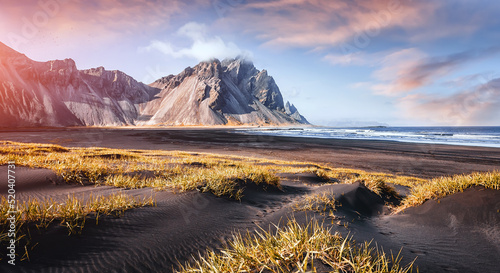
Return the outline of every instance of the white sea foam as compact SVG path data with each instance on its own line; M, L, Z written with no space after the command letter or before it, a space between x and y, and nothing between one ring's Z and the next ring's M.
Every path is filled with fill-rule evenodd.
M407 142L417 143L440 144L493 147L500 147L500 127L386 127L364 128L343 128L321 127L309 127L304 128L272 128L242 129L249 133L282 136L345 139L380 140L385 140Z

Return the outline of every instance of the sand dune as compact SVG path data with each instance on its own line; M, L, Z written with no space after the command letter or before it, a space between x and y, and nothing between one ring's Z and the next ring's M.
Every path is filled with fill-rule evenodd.
M323 184L317 181L313 186L314 175L302 175L284 174L283 190L250 188L241 202L213 196L209 193L191 192L184 193L156 192L157 207L136 208L119 218L110 217L100 220L98 224L88 223L82 234L68 237L65 228L55 227L32 235L38 244L30 254L30 261L14 267L4 265L0 266L1 272L169 272L181 262L187 261L194 255L208 247L213 248L219 247L230 238L232 233L239 231L254 230L258 225L265 228L294 216L299 222L305 223L312 218L324 219L325 223L344 234L350 234L357 240L373 240L386 251L398 252L401 246L405 264L417 257L416 264L422 272L495 272L497 259L500 253L499 227L500 191L475 188L435 201L429 201L418 207L408 209L403 213L391 216L384 207L384 200L359 183L349 184ZM31 196L37 198L55 198L72 192L81 196L91 194L106 194L117 189L109 187L79 186L61 184L55 185L48 181L56 178L53 173L47 170L19 168L24 178L18 189L22 196ZM331 221L328 216L313 212L294 211L293 205L307 195L322 192L332 192L341 204L335 213L341 222ZM120 190L130 195L145 196L152 194L150 189Z

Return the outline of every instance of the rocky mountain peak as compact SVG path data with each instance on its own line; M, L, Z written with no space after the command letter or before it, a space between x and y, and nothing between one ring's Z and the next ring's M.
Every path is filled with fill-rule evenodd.
M297 109L292 103L291 105L289 101L287 101L285 105L285 112L289 115L290 115L296 112L297 110Z
M182 72L177 75L173 75L171 74L167 76L161 78L157 80L150 84L149 85L149 86L160 89L173 88L177 87L184 79L191 76L195 71L195 69L190 67L186 67Z
M34 68L39 76L40 80L44 83L54 83L60 86L72 85L74 86L78 85L77 81L78 75L78 71L74 60L70 59L63 60L54 60L43 63L40 63Z
M245 78L249 78L259 72L254 66L252 62L243 58L237 58L235 59L227 59L223 60L222 65L226 74L239 86Z
M202 80L204 80L214 78L219 79L222 73L222 69L221 62L217 59L212 59L212 60L200 63L194 67L194 73Z
M97 76L102 76L106 71L106 70L103 66L99 66L99 67L87 69L81 71L88 75Z
M74 60L70 59L66 59L62 60L54 60L48 61L46 64L50 67L48 67L50 71L54 71L67 70L75 71L77 70L76 65Z
M118 70L106 70L104 67L100 66L102 67L93 68L89 69L81 70L81 73L85 74L87 76L93 77L100 78L104 81L111 82L117 82L126 83L127 85L131 85L137 83L134 79L123 72Z
M285 105L285 113L294 119L300 122L301 123L308 124L309 122L301 115L300 114L297 109L294 105L287 101Z
M140 103L145 102L152 98L158 92L156 88L150 87L138 82L130 76L119 70L106 70L102 67L93 68L80 71L81 77L86 81L97 87L100 93L115 99L122 100L126 100L132 103Z

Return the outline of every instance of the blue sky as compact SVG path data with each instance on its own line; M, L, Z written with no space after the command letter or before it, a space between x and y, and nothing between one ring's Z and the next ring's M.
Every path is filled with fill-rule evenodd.
M181 72L184 68L213 57L222 58L242 55L252 60L258 69L267 69L277 82L285 98L295 104L301 113L313 123L323 125L361 125L376 124L401 125L500 125L500 4L496 1L445 1L388 0L384 1L276 0L272 1L216 0L169 1L149 0L22 0L3 3L0 12L0 41L38 61L73 58L79 69L103 66L107 69L118 69L147 84L160 77Z

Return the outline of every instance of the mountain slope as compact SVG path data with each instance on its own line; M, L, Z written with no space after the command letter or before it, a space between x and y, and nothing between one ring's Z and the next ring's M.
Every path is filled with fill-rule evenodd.
M78 71L73 60L69 59L44 62L36 62L0 43L0 117L0 126L101 126L133 124L139 115L135 105L150 100L158 90L138 82L119 71L105 71L102 67L94 69Z
M37 126L108 126L131 125L187 125L258 124L278 125L302 123L308 123L295 109L283 104L283 99L277 85L265 70L259 71L249 62L239 59L203 62L192 68L188 67L182 73L161 78L148 86L135 80L121 71L108 71L101 67L84 70L78 70L73 60L69 59L44 62L36 62L0 43L0 127Z

